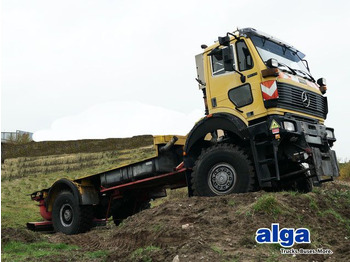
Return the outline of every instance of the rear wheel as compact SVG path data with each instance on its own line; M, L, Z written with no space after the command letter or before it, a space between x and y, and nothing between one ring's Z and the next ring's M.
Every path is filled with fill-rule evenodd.
M204 149L195 164L193 169L191 182L194 195L201 196L205 196L226 195L232 193L241 193L255 190L254 189L255 181L255 175L253 166L248 156L240 147L227 144L220 144Z
M63 191L57 196L54 202L53 207L52 216L53 224L55 231L70 235L72 234L76 234L85 232L91 229L93 225L93 210L92 206L83 206L79 205L79 202L70 191Z

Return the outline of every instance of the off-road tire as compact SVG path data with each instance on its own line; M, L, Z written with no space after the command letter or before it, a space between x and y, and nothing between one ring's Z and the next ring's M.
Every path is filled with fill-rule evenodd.
M202 152L195 163L191 177L192 190L195 196L208 196L225 195L233 193L242 193L254 191L256 184L256 180L253 165L247 153L243 149L238 146L223 143L212 146L202 151Z
M300 193L308 193L312 191L313 187L313 183L311 178L307 178L308 173L306 170L305 174L300 174L300 176L283 180L277 183L275 183L273 191L296 191ZM289 163L284 165L285 168L281 170L286 174L288 173L302 170L305 168L301 165L297 163Z
M294 189L299 192L302 193L307 193L312 192L313 188L313 183L311 178L307 178L306 175L303 175L303 176L299 178L295 181L295 185Z
M62 191L56 198L53 204L52 217L53 226L56 232L61 232L68 235L83 233L89 231L93 226L93 206L84 206L80 205L78 200L71 192L67 191Z

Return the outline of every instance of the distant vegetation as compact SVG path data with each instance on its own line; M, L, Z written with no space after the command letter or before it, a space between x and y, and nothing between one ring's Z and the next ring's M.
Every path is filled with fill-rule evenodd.
M68 141L45 141L39 142L19 143L2 143L1 152L1 162L4 163L4 160L10 158L29 157L44 156L64 154L92 153L128 149L144 147L153 144L153 137L150 135L144 135L142 136L137 136L130 138L121 138L99 139L76 140Z
M8 138L8 143L17 144L24 144L28 143L32 141L31 137L29 133L11 133L11 134Z
M340 179L350 181L350 161L346 161L348 162L340 163L339 162L340 172Z

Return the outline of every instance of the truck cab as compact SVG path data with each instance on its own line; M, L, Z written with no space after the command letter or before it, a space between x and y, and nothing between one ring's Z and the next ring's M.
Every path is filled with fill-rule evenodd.
M197 123L190 133L185 147L186 157L185 163L189 168L193 168L201 153L199 149L209 147L208 136L210 141L223 142L239 146L249 155L256 173L256 186L261 187L281 187L285 184L290 184L301 177L307 177L301 184L311 181L315 186L332 179L339 174L335 153L331 148L335 141L334 130L323 125L329 109L325 94L327 89L325 78L320 78L317 82L312 76L304 54L292 46L278 39L251 28L243 28L219 38L213 46L202 46L204 52L196 56L197 78L199 88L203 91L207 116Z
M323 96L319 86L311 75L304 59L305 55L290 45L249 27L236 32L235 37L231 36L229 47L221 45L219 42L205 49L203 53L196 56L198 77L200 81L200 89L206 89L207 103L209 113L226 112L236 116L248 125L256 120L269 115L283 115L287 113L296 114L302 117L312 118L322 123L326 118L328 110L327 97ZM225 59L223 52L226 48L233 52L229 61ZM232 63L232 69L225 71L225 64Z

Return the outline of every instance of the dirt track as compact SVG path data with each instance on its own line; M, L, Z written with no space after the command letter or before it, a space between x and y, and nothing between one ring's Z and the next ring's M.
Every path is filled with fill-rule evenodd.
M2 239L3 243L13 238L18 241L29 242L34 241L33 236L48 240L53 243L64 243L76 245L82 247L81 252L88 251L107 250L109 254L106 261L173 261L174 257L178 255L179 261L288 261L292 259L298 261L349 261L350 255L350 230L349 187L336 183L329 183L326 187L313 193L303 195L285 192L279 193L272 193L260 192L211 198L186 198L168 201L155 208L146 210L125 220L121 226L116 227L110 223L107 227L97 228L85 234L70 236L59 234L47 234L26 232L19 234L14 233L11 229L2 230ZM298 255L294 258L290 255L281 255L277 245L258 245L254 239L256 230L261 227L270 228L272 222L279 222L281 227L308 227L311 232L311 244L297 245L292 248L328 248L334 251L334 255ZM52 259L57 261L79 260L79 257L73 258L68 258L63 255ZM261 199L267 200L265 204ZM260 209L258 204L263 204Z

